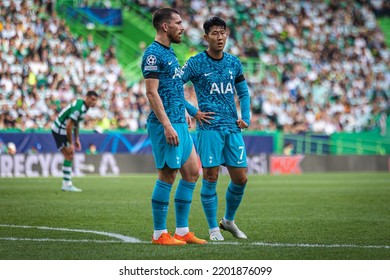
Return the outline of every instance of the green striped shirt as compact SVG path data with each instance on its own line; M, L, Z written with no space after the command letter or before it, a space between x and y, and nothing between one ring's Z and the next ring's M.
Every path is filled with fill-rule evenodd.
M62 109L55 121L52 125L52 130L57 133L62 135L66 135L66 127L70 119L74 121L76 125L77 126L79 122L83 121L88 108L87 108L83 99L78 99Z

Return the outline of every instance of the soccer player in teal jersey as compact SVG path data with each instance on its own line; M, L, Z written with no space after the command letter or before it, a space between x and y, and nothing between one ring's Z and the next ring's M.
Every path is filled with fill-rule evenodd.
M52 125L52 134L55 140L58 150L64 155L64 160L62 168L63 174L62 191L80 192L83 191L72 184L72 163L75 150L81 150L81 144L79 138L79 123L83 121L88 109L92 107L95 107L98 99L98 94L94 91L89 91L84 99L78 99L67 106L61 111Z
M199 109L203 112L215 112L214 119L207 123L197 122L197 150L200 157L203 169L203 177L201 193L201 200L209 227L210 240L220 241L224 240L219 228L229 231L237 238L246 239L247 237L236 225L234 221L235 215L243 196L247 181L247 172L246 151L241 129L249 127L250 121L250 99L241 64L238 58L223 51L227 38L226 23L218 17L212 17L204 23L204 38L208 44L208 49L190 58L182 69L183 82L193 82L198 102ZM218 201L216 189L220 164L226 165L231 179L226 192L226 210L224 216L218 225L217 216L217 209ZM241 109L241 117L238 116L235 100L235 90L238 95Z
M193 233L189 231L188 220L193 192L196 182L199 177L196 152L188 128L186 113L186 106L192 115L200 114L197 109L186 104L181 76L181 68L170 43L180 43L183 30L182 21L179 12L170 8L161 8L153 14L153 24L157 32L154 42L146 48L141 65L146 87L146 94L151 105L152 111L148 118L147 124L148 134L152 144L152 148L158 175L152 195L152 209L154 229L152 243L162 245L183 245L187 243L206 244L205 240L197 238ZM178 171L180 171L182 178L179 182L174 196L176 224L176 230L173 237L168 232L166 223L169 203L170 193Z

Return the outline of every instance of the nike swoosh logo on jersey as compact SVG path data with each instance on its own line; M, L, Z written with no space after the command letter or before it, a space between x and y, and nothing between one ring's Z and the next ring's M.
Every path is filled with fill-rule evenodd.
M171 65L173 62L173 61L171 61L167 63L169 64L167 65Z
M214 73L212 72L208 73L204 73L204 76L208 76Z
M245 161L237 161L237 164L241 164Z

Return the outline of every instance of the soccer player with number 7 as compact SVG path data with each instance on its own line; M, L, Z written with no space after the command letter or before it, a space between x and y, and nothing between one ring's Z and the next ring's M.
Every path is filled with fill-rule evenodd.
M241 202L247 182L247 169L246 152L241 130L248 127L250 123L250 99L247 84L243 74L242 66L238 58L223 51L226 43L227 35L226 24L221 18L213 17L205 22L203 26L205 31L204 38L208 45L206 50L190 58L182 69L182 78L184 83L191 81L194 86L200 111L205 112L214 112L213 119L208 122L197 122L197 148L203 168L203 178L201 192L201 200L209 227L210 240L219 241L225 240L220 231L222 229L231 232L235 238L247 239L247 237L236 225L234 220L236 212ZM226 165L231 179L226 192L226 207L225 214L218 224L217 213L218 199L216 189L220 165ZM235 91L237 92L241 109L241 119L238 115L235 100Z

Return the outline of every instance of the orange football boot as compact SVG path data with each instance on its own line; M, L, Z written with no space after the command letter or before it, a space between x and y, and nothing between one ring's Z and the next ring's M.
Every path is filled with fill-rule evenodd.
M188 232L186 235L182 236L175 234L174 233L174 238L178 240L184 241L189 244L207 244L207 241L203 239L197 238L193 232Z
M177 239L173 237L168 233L162 233L160 237L156 240L152 238L152 244L174 246L179 245L185 245L186 243L187 242L183 241Z

